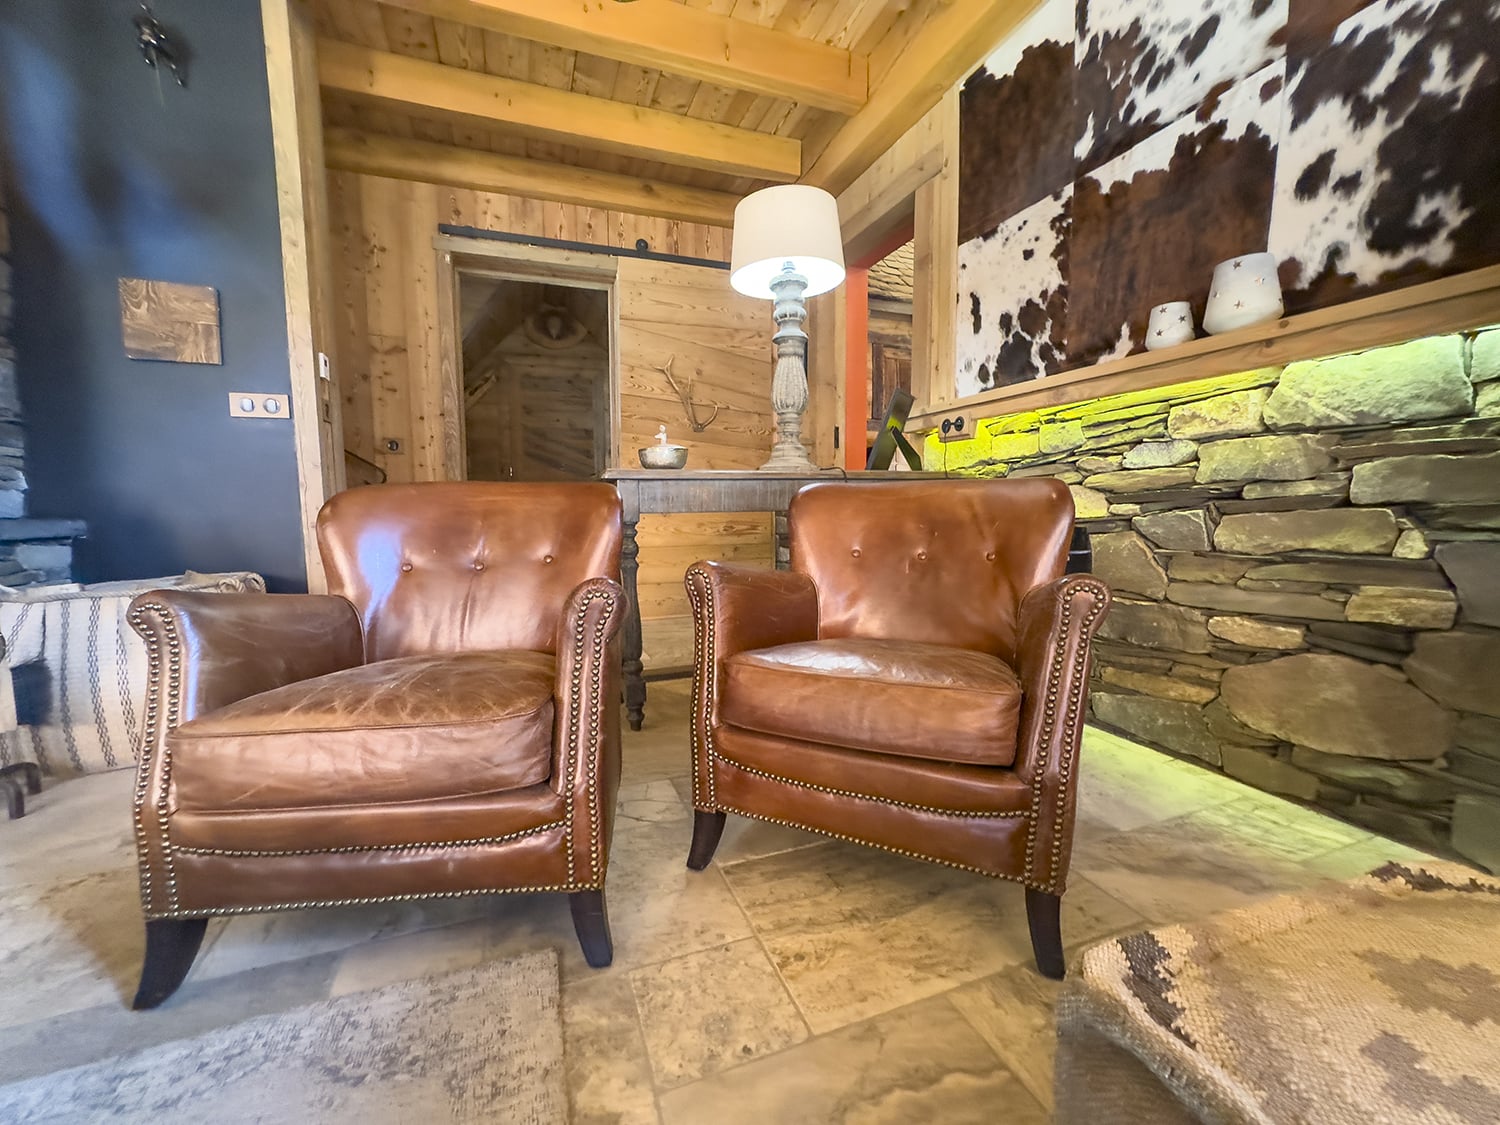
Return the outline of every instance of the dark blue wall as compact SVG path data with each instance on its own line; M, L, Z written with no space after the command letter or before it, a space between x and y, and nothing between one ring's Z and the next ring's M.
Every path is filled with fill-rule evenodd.
M256 569L280 590L304 589L292 425L287 421L231 420L228 391L289 391L275 175L258 0L155 0L154 13L192 52L185 91L148 68L135 46L131 0L0 0L0 140L5 150L13 249L16 345L27 442L30 515L85 518L91 531L77 554L77 578L88 581L156 576L186 570ZM121 342L116 280L123 276L212 285L220 294L223 366L127 360Z

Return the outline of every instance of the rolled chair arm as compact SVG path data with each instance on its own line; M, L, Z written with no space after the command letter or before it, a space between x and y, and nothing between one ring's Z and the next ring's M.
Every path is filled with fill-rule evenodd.
M146 642L149 664L147 694L135 799L135 817L142 875L142 897L148 918L170 909L171 866L165 841L172 768L167 739L174 728L200 715L264 691L363 664L363 636L358 616L348 600L332 596L157 590L144 593L131 600L129 622ZM151 879L151 872L167 872L167 878Z
M570 799L570 882L578 888L601 889L608 859L620 772L621 629L627 612L627 595L616 581L600 577L581 582L570 594L559 624L556 642L557 674L554 696L558 729L552 773L554 789Z
M1076 789L1076 765L1086 713L1091 660L1091 640L1111 604L1111 593L1104 583L1091 575L1073 574L1030 590L1021 603L1015 664L1024 693L1015 770L1031 785L1033 825L1027 845L1027 884L1054 894L1062 892L1069 863Z
M684 578L694 622L694 662L691 730L692 740L694 805L702 811L714 811L709 783L711 731L718 720L718 678L721 660L740 652L817 639L818 607L816 588L811 578L797 572L702 561L689 568Z

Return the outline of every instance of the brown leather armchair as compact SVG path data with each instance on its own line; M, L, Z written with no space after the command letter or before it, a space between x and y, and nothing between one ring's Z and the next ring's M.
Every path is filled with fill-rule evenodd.
M625 597L618 583L622 530L620 501L609 485L443 483L365 487L341 493L323 507L316 528L331 595L147 593L134 600L129 618L149 647L150 677L135 801L135 825L148 945L135 1008L154 1007L173 993L189 971L210 915L512 892L568 892L577 934L590 965L608 965L613 955L603 895L619 776L620 631Z
M1034 955L1044 976L1063 976L1059 911L1070 855L1078 754L1090 672L1090 639L1111 602L1107 586L1087 574L1063 576L1074 522L1069 489L1053 479L1014 481L934 481L808 485L789 507L791 570L773 571L702 561L685 576L696 628L692 737L695 825L689 867L702 870L717 846L727 811L789 825L1024 884Z

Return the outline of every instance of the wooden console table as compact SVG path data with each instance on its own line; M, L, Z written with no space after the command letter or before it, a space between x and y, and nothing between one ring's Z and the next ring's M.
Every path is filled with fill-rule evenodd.
M776 559L779 567L787 556L785 512L797 490L814 482L865 482L899 480L942 479L948 474L937 472L876 472L833 470L799 473L746 470L654 470L606 469L601 478L616 485L623 503L622 579L631 604L625 624L623 672L628 721L632 730L642 729L646 691L642 661L642 634L637 593L638 555L637 528L641 514L678 514L770 511L776 513Z

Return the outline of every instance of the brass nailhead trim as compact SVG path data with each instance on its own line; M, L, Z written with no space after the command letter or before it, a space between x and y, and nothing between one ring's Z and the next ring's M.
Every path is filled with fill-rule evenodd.
M979 874L989 877L1029 885L1028 881L1024 878L890 846L789 820L746 811L726 805L722 810L762 821L812 832L828 837L952 868Z
M714 623L716 610L713 599L712 584L706 571L696 564L687 571L686 584L694 626L693 712L690 724L690 742L693 792L696 806L701 785L705 779L709 805L717 809L714 772L711 766L704 771L708 757L713 755L710 721L710 702L717 692L717 647ZM706 779L701 778L700 772L707 772Z
M713 756L716 760L743 771L762 778L795 787L897 807L956 818L991 819L1019 818L1031 815L1026 811L984 812L948 809L911 803L888 798L818 785L785 777L742 764L716 751Z
M1091 596L1092 605L1076 629L1081 639L1071 670L1072 676L1059 744L1061 773L1055 801L1051 846L1046 881L1039 889L1048 893L1058 893L1062 849L1067 833L1061 829L1065 817L1067 790L1081 735L1078 717L1082 693L1087 681L1087 667L1091 652L1089 641L1108 598L1107 590L1096 579L1076 578L1061 603L1061 613L1052 639L1054 651L1046 685L1043 723L1038 742L1042 753L1032 780L1031 820L1026 841L1025 866L1028 873L1033 865L1047 770L1053 746L1053 731L1057 721L1057 698L1063 683L1065 642L1073 631L1073 597L1082 592Z
M573 892L604 889L602 883L589 885L571 883L563 885L543 885L501 888L486 888L441 892L430 892L320 900L298 901L252 906L208 906L157 913L147 912L149 920L172 918L195 918L213 915L237 915L265 913L297 909L313 909L395 902L403 902L520 893Z
M566 825L565 819L504 835L449 841L418 842L395 845L376 845L286 850L245 850L191 847L174 845L172 851L182 855L260 858L290 857L327 854L350 854L366 852L396 853L429 849L447 849L498 844L540 834Z
M167 906L174 909L177 901L177 886L168 833L167 795L171 776L171 758L167 735L179 724L181 695L181 643L177 632L175 616L164 603L152 602L137 605L130 613L130 624L146 639L149 667L147 704L135 799L135 822L143 903L149 911L154 900L145 822L150 773L161 715L162 678L161 673L163 639L154 628L145 628L147 611L159 614L167 654L167 702L165 723L160 725L162 772L160 787L153 804L166 879Z

